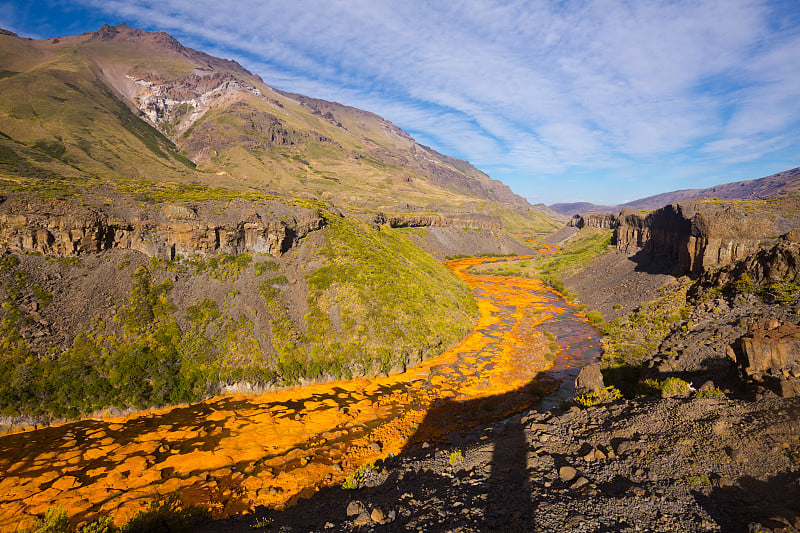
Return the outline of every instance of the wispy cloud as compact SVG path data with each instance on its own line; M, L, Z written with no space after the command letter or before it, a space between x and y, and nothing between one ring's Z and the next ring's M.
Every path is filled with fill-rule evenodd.
M504 178L518 191L533 198L553 199L561 194L553 189L566 179L605 180L595 201L625 201L632 189L661 192L697 168L718 166L735 174L737 162L748 161L767 173L800 147L800 33L793 3L776 4L758 0L713 0L642 2L587 0L573 2L462 0L447 2L368 0L297 0L290 2L243 0L230 4L207 0L89 0L62 4L86 6L138 26L171 32L188 45L240 61L275 86L368 109L382 115L444 152L466 158L481 167L503 169ZM632 177L659 168L660 183L643 175L635 188L629 186Z

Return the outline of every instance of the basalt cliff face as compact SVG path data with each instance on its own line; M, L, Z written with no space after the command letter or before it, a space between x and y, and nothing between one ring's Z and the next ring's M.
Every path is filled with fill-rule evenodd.
M404 227L444 227L467 228L491 230L503 228L503 220L498 216L473 213L438 214L411 214L389 215L378 213L375 218L375 222L379 224L386 224L393 228Z
M584 227L597 227L607 229L613 229L617 227L618 222L618 218L617 214L611 213L589 213L587 214L577 214L573 216L567 224L567 226L580 229Z
M243 202L237 205L205 204L194 206L171 204L141 211L129 217L110 207L91 207L79 202L27 199L18 196L0 202L0 248L28 253L39 253L52 256L73 256L116 249L137 251L148 257L174 259L177 254L187 255L217 253L237 254L251 252L280 256L310 232L323 226L324 220L318 210L292 206L291 210L280 202L258 203Z
M668 258L678 271L698 275L709 268L728 264L746 258L760 249L765 242L771 242L800 224L800 216L789 208L793 201L793 197L786 197L780 205L764 201L696 201L671 204L651 212L625 208L618 215L608 214L591 214L575 215L568 225L579 228L589 226L615 229L615 242L618 250L630 255L641 253L652 257L661 256Z
M778 237L790 229L796 220L779 220L774 213L743 208L738 206L705 202L691 202L683 204L671 204L648 214L624 210L620 214L616 235L617 248L628 253L640 250L651 255L664 255L673 259L678 269L687 273L698 274L709 268L730 263L744 258L758 250L761 243Z

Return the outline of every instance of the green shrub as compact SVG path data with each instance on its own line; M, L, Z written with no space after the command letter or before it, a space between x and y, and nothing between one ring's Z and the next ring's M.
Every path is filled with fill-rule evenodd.
M711 398L724 396L724 392L718 388L714 387L706 390L697 391L695 394L696 397L700 397Z
M254 263L254 271L257 276L261 276L270 271L278 270L278 266L275 262L270 260Z
M57 508L49 508L46 512L44 518L37 520L30 529L27 530L27 533L72 533L73 529L67 515L66 511L59 507Z
M603 319L601 313L598 311L591 311L586 314L587 321L591 324L596 326L602 323Z
M636 394L646 396L654 394L660 394L661 392L660 384L657 380L648 378L639 381L636 386Z
M448 463L452 466L463 462L463 454L461 450L457 449L452 451L449 457Z
M622 394L619 389L613 386L610 386L594 391L588 394L579 396L575 398L576 403L585 407L590 407L622 398Z
M194 507L184 508L178 498L173 495L160 500L153 501L146 510L140 512L120 529L120 533L176 533L188 530L203 514L199 509Z
M759 293L764 299L773 303L790 303L796 300L798 291L800 293L800 283L795 283L782 280L772 282L761 290Z
M360 484L363 479L365 473L370 470L375 470L375 466L371 463L369 463L361 466L355 471L345 477L345 479L342 484L342 489L353 490L358 489Z
M663 397L670 397L680 395L689 395L692 389L689 383L677 377L670 377L661 382L659 387Z
M692 391L691 385L682 379L675 377L669 377L662 381L651 379L645 379L640 381L637 386L637 393L643 395L648 395L658 393L664 398L676 396L682 396L689 395Z
M198 255L193 256L183 261L192 268L195 274L207 274L215 279L222 281L229 282L235 281L239 276L249 265L252 261L252 254L248 252L247 253L235 254L222 253L206 257L202 257Z
M688 486L698 486L706 484L710 484L710 479L708 475L702 474L696 475L689 475L684 478L684 480Z
M745 294L754 293L756 288L754 284L750 275L745 272L740 275L737 279L730 284L730 291L734 294Z

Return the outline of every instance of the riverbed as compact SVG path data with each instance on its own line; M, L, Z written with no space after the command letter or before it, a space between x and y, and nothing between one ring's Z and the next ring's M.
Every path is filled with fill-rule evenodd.
M534 405L544 407L572 397L571 384L580 366L600 356L600 333L587 323L581 311L538 280L470 274L469 267L495 259L469 258L445 262L448 267L472 288L481 313L472 333L445 353L393 376L312 385L255 396L235 395L113 419L90 419L0 437L0 531L12 531L44 513L50 507L61 506L77 521L111 514L120 525L161 495L177 494L184 503L201 505L217 517L250 511L259 505L281 508L325 486L338 484L356 468L463 428L501 418Z

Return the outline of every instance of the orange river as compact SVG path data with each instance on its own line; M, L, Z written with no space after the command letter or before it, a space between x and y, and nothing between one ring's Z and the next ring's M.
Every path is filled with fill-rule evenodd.
M0 436L0 531L13 531L45 513L48 508L61 506L76 523L109 514L121 525L157 497L176 493L184 503L201 505L218 517L248 512L260 505L278 508L293 503L324 486L338 484L354 469L434 438L444 438L453 431L502 418L529 407L564 383L562 390L547 397L552 403L571 396L567 386L581 365L600 356L600 337L577 308L535 279L471 275L468 269L486 258L469 258L450 261L445 264L473 289L481 315L473 331L464 341L441 355L394 376L319 384L251 396L239 395L214 398L198 403L142 412L120 418L88 419ZM546 339L545 330L555 336L558 350Z

